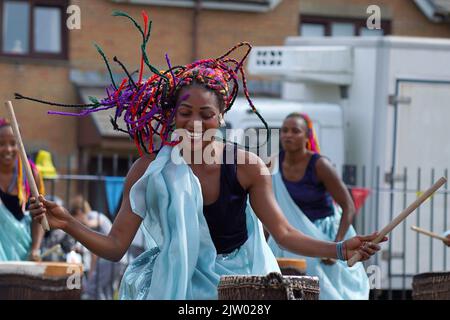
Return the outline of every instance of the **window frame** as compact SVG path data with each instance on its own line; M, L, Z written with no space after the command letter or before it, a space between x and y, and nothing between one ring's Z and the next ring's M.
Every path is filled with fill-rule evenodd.
M17 54L4 52L3 45L3 17L5 1L12 1L10 0L0 0L0 56L14 58L31 58L40 59L63 60L68 60L68 45L69 41L68 36L69 36L66 24L67 14L66 16L66 11L69 4L69 0L13 0L16 2L28 3L30 7L30 11L28 35L28 42L29 52L24 54ZM36 52L35 48L34 25L34 16L36 7L58 8L61 13L61 51L57 53Z
M321 25L325 27L325 37L331 37L332 23L352 23L354 30L353 36L361 36L360 31L361 27L366 27L366 18L356 18L338 17L326 16L304 15L300 15L300 21L298 30L300 36L303 36L300 34L301 30L302 23L317 24ZM384 32L383 37L391 34L391 20L381 19L381 27Z

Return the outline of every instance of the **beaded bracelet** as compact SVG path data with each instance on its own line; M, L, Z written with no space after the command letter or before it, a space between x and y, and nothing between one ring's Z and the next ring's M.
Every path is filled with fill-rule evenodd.
M345 260L344 245L344 241L339 241L341 242L337 242L336 248L337 254L337 259L345 261L346 259Z

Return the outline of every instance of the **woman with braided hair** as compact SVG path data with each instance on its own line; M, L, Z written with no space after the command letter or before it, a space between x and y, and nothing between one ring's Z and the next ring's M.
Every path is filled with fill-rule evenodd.
M25 214L26 206L30 193L30 188L19 156L15 137L10 124L7 120L0 118L0 261L36 260L40 260L40 247L44 232L41 226L35 221L32 222L31 216ZM30 160L30 164L35 177L40 193L44 192L42 179L35 165Z
M144 81L141 68L137 83L129 77L116 86L107 89L108 97L100 101L94 101L83 113L116 107L116 118L111 120L116 129L126 131L136 142L141 153L148 152L135 162L126 178L123 200L118 214L108 235L95 233L73 219L64 208L41 197L33 203L31 213L39 222L46 213L51 228L62 228L96 254L107 259L118 261L129 247L137 230L141 225L146 238L148 250L135 259L128 267L122 279L120 294L121 299L217 299L217 286L222 274L251 274L260 275L279 270L276 260L265 241L261 221L283 247L303 255L347 259L359 251L365 260L380 248L376 243L361 249L362 242L374 240L375 236L355 237L339 244L320 241L305 236L289 225L277 204L272 192L270 175L264 163L254 154L238 149L236 145L212 138L223 122L223 114L230 109L238 92L238 73L242 76L244 92L253 111L263 120L252 104L246 87L243 63L251 48L247 43L240 44L219 58L198 61L183 67L172 67L167 59L169 69L162 73L149 64L145 51L150 29L147 16L143 13L145 28L138 27L143 38L141 65L146 64L155 75ZM239 47L248 47L245 57L239 62L228 55ZM123 117L128 130L120 129L116 120ZM160 136L161 145L155 145L154 136ZM121 16L132 18L123 13L115 13Z
M324 241L332 241L337 243L356 235L355 231L351 225L355 212L353 201L348 191L329 160L321 155L319 145L312 121L308 115L300 113L292 113L285 118L280 133L282 149L278 157L274 162L276 171L272 177L275 196L284 214L291 225L306 235ZM348 268L344 262L326 258L301 257L284 249L271 237L268 242L275 256L281 258L301 258L306 259L307 269L306 274L319 277L320 291L320 299L369 299L369 282L363 266L360 262L352 268Z

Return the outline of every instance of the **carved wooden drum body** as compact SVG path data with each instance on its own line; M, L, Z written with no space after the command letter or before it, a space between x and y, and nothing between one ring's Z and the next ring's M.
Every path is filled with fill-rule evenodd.
M82 266L78 264L73 264L57 262L32 262L19 261L15 262L0 262L0 299L9 300L45 300L49 299L54 300L80 299L81 295Z

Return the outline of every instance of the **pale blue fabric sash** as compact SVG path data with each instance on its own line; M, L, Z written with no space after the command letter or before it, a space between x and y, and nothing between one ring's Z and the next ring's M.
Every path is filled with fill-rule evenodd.
M0 261L14 261L27 260L31 244L31 231L30 227L31 223L31 217L27 214L19 222L0 200Z
M320 294L320 299L326 300L343 299L368 299L369 295L369 281L362 263L358 263L351 268L347 267L346 262L340 261L333 265L329 266L324 264L317 258L299 256L280 248L271 236L268 241L270 247L276 257L306 259L307 265L307 276L319 276ZM315 224L309 220L291 198L282 180L279 170L272 177L274 192L277 200L284 214L292 226L303 233L313 238L325 241L334 241L338 229L340 218L340 213L336 211L335 215L327 218L318 220ZM345 237L346 240L356 234L352 226L350 227Z
M203 202L201 188L199 181L190 168L181 157L177 148L165 146L149 166L144 174L131 188L130 199L133 212L143 218L142 230L150 249L139 256L128 267L122 280L120 291L120 299L217 299L217 287L221 275L242 274L264 275L279 270L276 260L264 238L262 226L249 205L246 210L248 239L244 245L227 255L217 255L203 212Z

